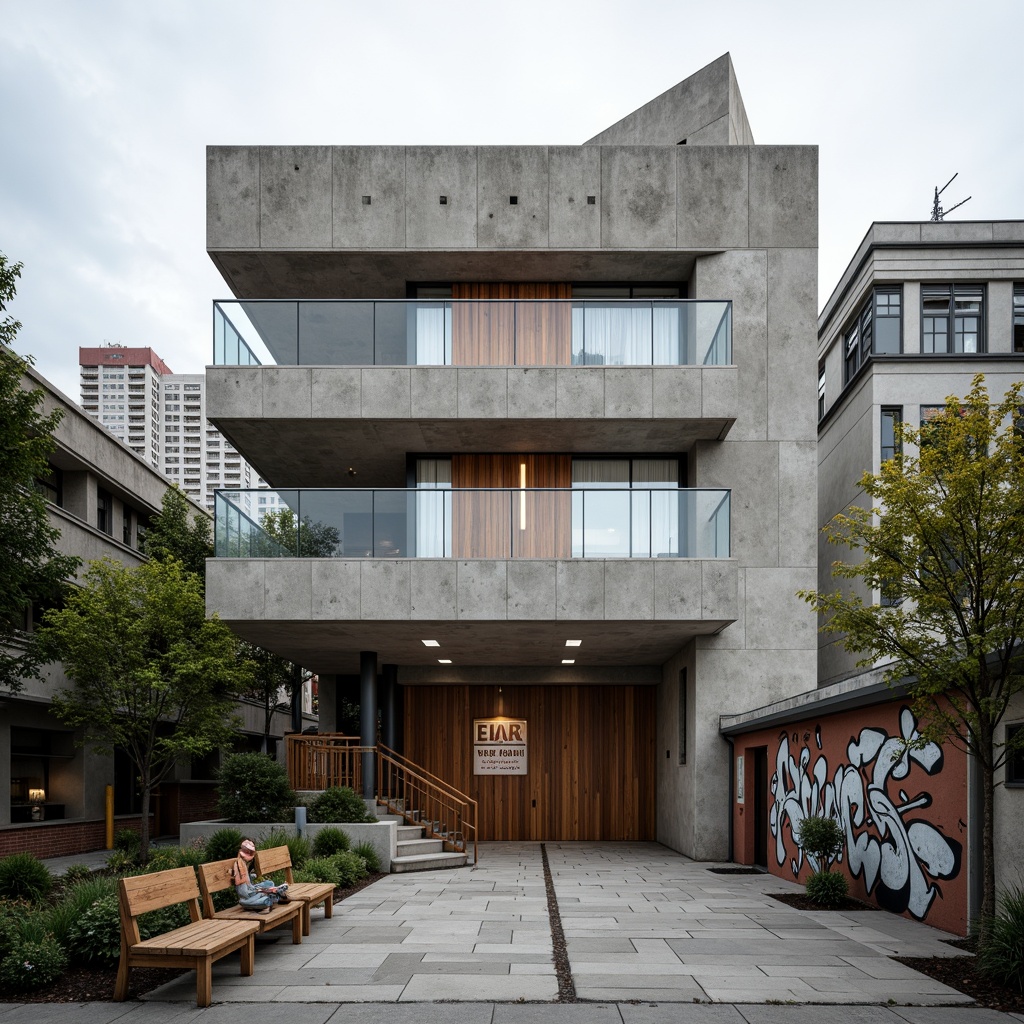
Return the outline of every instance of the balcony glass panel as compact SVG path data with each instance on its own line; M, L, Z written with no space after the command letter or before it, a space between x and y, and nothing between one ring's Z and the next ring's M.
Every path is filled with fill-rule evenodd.
M729 558L729 491L608 485L552 489L439 489L217 490L215 548L217 557L464 558Z
M558 300L314 300L218 301L214 303L214 365L523 365L605 365L628 366L673 365L727 365L731 360L731 303L726 301L639 299L602 299Z

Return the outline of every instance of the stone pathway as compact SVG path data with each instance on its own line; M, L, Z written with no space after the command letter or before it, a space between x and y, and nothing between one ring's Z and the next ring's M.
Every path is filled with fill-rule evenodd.
M742 1003L941 1004L963 1004L970 998L888 959L892 955L957 955L936 929L884 913L806 913L792 910L764 893L799 890L797 885L768 876L720 875L656 844L547 843L547 851L578 998L607 1003L677 1004ZM226 1003L327 1003L456 1001L467 1005L451 1019L473 1023L489 1004L552 1002L558 995L540 844L482 844L478 867L388 876L341 903L330 922L314 911L312 934L296 947L286 938L258 943L256 977L240 978L232 961L215 966L214 999ZM148 995L149 1002L193 1002L195 976L188 975ZM717 1012L702 1016L638 1016L623 1005L621 1020L741 1020L722 1007L694 1007ZM520 1019L602 1021L596 1007L560 1006L581 1016ZM448 1020L431 1009L431 1020Z

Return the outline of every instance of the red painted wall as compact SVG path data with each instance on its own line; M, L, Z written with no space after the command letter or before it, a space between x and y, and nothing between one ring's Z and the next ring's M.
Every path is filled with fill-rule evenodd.
M837 818L844 827L847 842L831 870L842 870L850 880L851 895L962 936L967 930L967 756L949 744L906 750L901 743L916 736L917 723L908 706L895 700L866 708L808 719L735 737L734 757L743 757L744 799L740 802L738 793L733 805L734 855L739 863L753 864L755 849L754 818L754 764L757 748L767 748L766 828L768 870L781 878L804 883L815 868L794 840L794 831L804 816L825 813Z

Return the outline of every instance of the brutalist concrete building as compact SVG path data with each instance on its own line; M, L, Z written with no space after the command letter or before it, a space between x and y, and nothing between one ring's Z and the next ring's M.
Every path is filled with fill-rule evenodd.
M696 858L729 855L731 758L718 718L816 687L817 623L795 591L816 585L816 388L817 148L754 144L728 54L580 146L214 146L208 150L208 251L235 298L215 303L215 365L208 369L208 416L279 494L279 510L261 514L257 493L222 491L217 504L217 556L208 567L208 605L239 633L320 674L321 731L338 731L346 698L380 704L382 736L411 761L478 800L481 839L655 839ZM496 756L502 740L520 741L509 763Z

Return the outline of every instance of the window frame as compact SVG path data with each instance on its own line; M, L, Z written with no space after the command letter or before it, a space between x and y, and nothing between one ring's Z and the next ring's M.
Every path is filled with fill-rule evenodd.
M904 350L903 317L903 290L901 284L877 284L871 288L865 300L851 319L846 330L842 332L844 381L844 387L853 381L863 366L875 356L902 355ZM895 352L880 352L877 348L877 323L881 320L889 321L896 320L898 325L898 346ZM879 300L886 296L886 314L881 314ZM890 312L895 306L896 312Z
M972 356L987 353L987 285L983 282L926 283L922 283L920 305L921 327L921 356ZM965 331L958 328L959 323L976 317L977 327L975 346L973 350L965 350L964 345ZM957 310L958 296L961 301L977 298L978 306L977 313ZM940 321L944 328L945 347L939 351L935 347L936 332L934 328ZM940 314L937 310L928 311L925 306L928 301L937 302L941 296L946 298L946 310ZM926 347L926 340L931 337L930 347ZM927 330L930 322L933 330Z
M1004 785L1008 788L1019 788L1024 789L1024 748L1013 754L1008 753L1006 757ZM1005 740L1007 741L1018 732L1024 728L1024 721L1014 723L1007 723L1005 727Z

